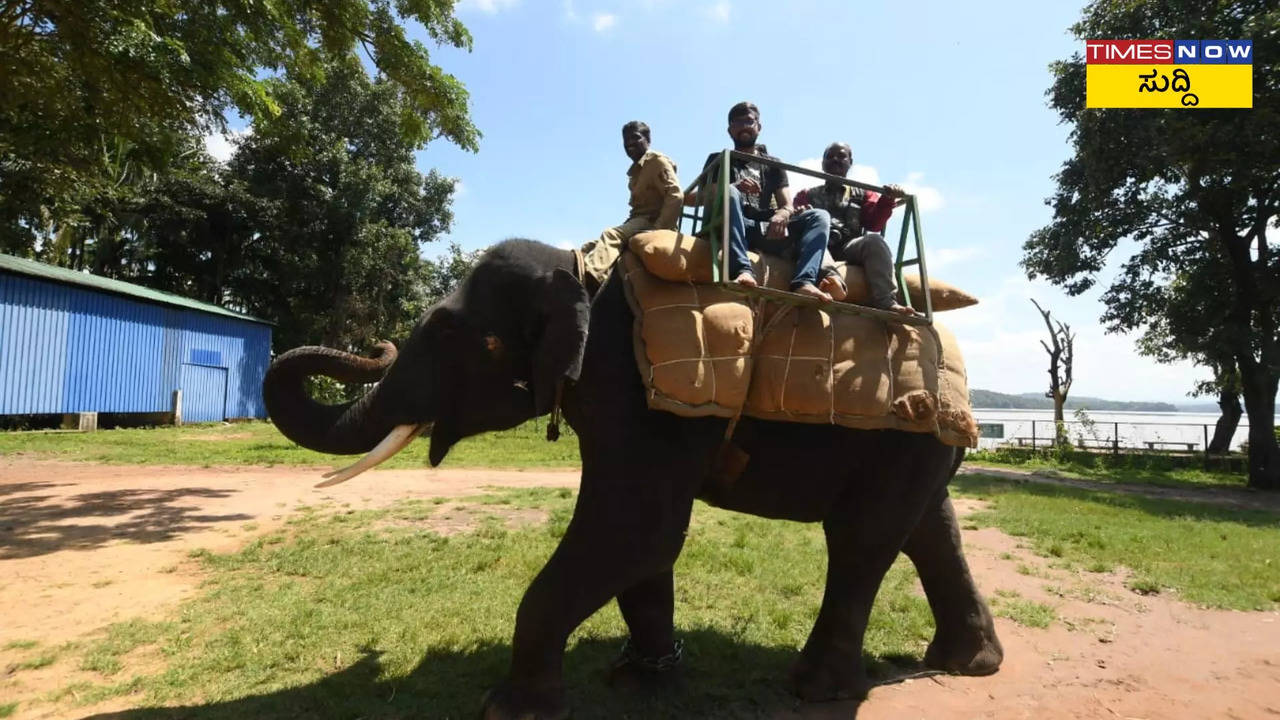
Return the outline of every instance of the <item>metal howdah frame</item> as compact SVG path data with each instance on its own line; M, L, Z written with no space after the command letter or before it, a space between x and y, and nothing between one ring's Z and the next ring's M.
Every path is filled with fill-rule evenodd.
M910 294L905 283L904 268L918 265L921 284L923 315L908 316L893 312L844 302L823 303L818 299L764 287L749 288L734 283L729 276L728 261L729 227L725 211L729 201L729 177L730 159L736 158L866 190L885 193L885 188L726 148L705 169L684 192L700 192L706 184L714 184L719 190L707 205L705 219L703 215L703 201L694 205L692 211L683 214L682 218L691 220L691 234L697 234L705 226L713 229L719 226L719 233L708 234L712 255L712 280L727 290L753 297L763 297L792 304L821 307L829 311L850 313L910 325L932 325L933 314L922 231L916 197L910 194L897 202L905 208L895 261L895 274L899 288L907 305L920 311ZM905 259L909 230L914 238L915 258ZM708 178L718 178L708 183Z

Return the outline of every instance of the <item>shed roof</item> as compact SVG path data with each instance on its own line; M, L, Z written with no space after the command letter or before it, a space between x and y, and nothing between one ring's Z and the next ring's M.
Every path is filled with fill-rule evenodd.
M149 288L134 284L4 254L0 254L0 271L6 271L50 281L87 287L97 291L113 293L152 302L229 317L241 320L271 325L271 322L215 305L194 300L178 295Z

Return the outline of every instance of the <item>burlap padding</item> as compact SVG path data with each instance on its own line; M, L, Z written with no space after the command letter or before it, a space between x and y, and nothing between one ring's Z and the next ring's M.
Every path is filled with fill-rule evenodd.
M635 235L629 242L629 246L643 261L648 270L662 279L677 282L711 283L712 279L710 246L707 240L669 230L655 230ZM960 289L931 277L930 286L933 310L937 312L962 308L978 304L978 299ZM847 302L863 304L870 298L862 266L840 262L836 265L841 270L848 292ZM769 270L766 285L780 289L788 289L790 265L787 261L766 256L763 267ZM907 272L905 276L907 288L917 307L921 306L921 283L917 273ZM764 280L759 262L753 253L758 277Z
M842 313L765 302L758 319L744 297L713 286L663 280L646 271L635 253L626 252L620 261L626 295L635 315L634 333L636 360L646 388L649 407L687 416L733 417L746 400L743 414L756 418L814 423L832 423L860 429L892 429L932 433L949 446L977 447L977 427L970 411L965 368L953 336L941 326L914 327ZM767 327L770 317L790 308L763 336L753 356L752 343L757 327Z

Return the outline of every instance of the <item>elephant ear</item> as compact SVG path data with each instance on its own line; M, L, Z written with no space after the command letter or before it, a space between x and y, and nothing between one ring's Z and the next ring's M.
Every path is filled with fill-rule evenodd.
M537 308L542 330L535 352L532 369L536 411L538 415L549 413L555 400L556 386L563 379L575 381L579 378L587 337L590 309L590 303L584 287L572 274L560 268L541 278Z

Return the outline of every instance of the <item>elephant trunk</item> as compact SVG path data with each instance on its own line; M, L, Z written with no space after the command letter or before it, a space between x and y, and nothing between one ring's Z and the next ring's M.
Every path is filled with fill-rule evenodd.
M330 454L356 454L369 452L394 429L395 423L388 415L385 396L375 387L356 400L336 405L321 404L309 396L305 387L305 379L314 375L323 375L341 382L371 383L380 380L398 356L395 346L387 341L378 345L375 357L367 358L328 348L313 346L296 348L281 355L272 363L264 378L263 397L269 416L278 429L289 439L306 448Z

